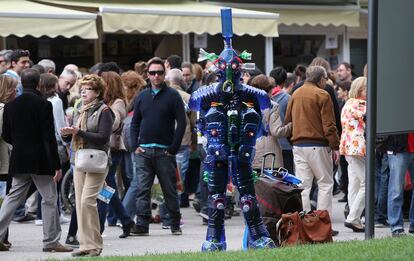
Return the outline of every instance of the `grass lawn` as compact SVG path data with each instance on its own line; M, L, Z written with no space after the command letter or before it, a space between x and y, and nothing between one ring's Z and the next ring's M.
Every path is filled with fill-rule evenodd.
M260 261L258 260L269 261L273 260L280 261L291 261L298 260L302 261L335 260L348 260L352 261L367 260L371 261L378 260L414 260L414 237L410 236L396 238L390 238L362 241L339 242L330 244L312 245L263 250L249 251L245 252L241 251L235 251L208 253L183 253L134 256L118 256L102 257L98 260L115 260L119 261L140 260L157 261L161 260L176 261L191 261L217 260L234 261ZM82 258L81 260L90 260Z

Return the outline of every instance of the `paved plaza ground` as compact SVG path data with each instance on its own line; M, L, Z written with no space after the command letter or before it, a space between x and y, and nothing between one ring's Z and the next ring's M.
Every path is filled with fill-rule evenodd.
M171 235L169 230L162 229L160 224L151 224L150 229L150 236L146 237L140 237L132 236L126 239L119 239L118 237L123 231L118 227L107 227L104 233L104 248L102 254L103 256L124 255L142 255L149 253L194 252L200 251L201 245L205 237L206 227L202 225L200 216L195 212L193 208L182 209L183 218L185 223L182 236L175 236ZM70 258L70 253L42 253L42 227L31 223L20 224L12 223L10 227L10 241L14 244L9 252L0 252L0 261L31 260L44 260L50 258L55 258L59 259ZM354 233L349 229L344 227L344 216L343 212L344 204L336 201L343 195L337 195L334 199L333 217L332 220L334 229L339 231L339 235L334 237L334 241L358 240L364 240L364 233ZM239 216L226 221L226 230L228 250L240 250L242 245L242 238L244 226L242 218ZM392 236L389 228L375 228L375 238ZM61 242L64 243L68 229L68 224L62 225L62 238Z

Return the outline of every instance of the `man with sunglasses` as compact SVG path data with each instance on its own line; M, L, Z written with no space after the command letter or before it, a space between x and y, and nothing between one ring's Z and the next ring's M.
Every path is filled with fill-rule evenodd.
M11 55L10 59L11 61L11 68L4 74L10 76L18 80L18 84L16 88L16 96L20 96L22 94L23 88L21 82L20 75L23 70L29 68L30 66L30 53L28 50L16 49Z
M158 58L153 58L148 63L148 69L147 73L150 82L147 88L140 93L135 99L134 114L131 123L131 134L132 146L135 150L136 172L138 176L137 215L136 226L132 233L142 236L149 236L149 224L151 216L150 197L152 185L156 174L160 183L164 196L166 206L170 215L171 223L170 229L173 235L181 235L180 221L181 217L179 206L178 196L176 188L176 160L175 156L179 150L186 126L186 122L184 106L182 99L177 91L168 86L165 82L165 66L162 60Z

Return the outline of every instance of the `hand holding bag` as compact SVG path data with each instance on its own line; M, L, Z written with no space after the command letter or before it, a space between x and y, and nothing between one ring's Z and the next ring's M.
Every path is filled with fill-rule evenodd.
M96 173L102 173L102 174L106 172L108 164L108 155L105 151L94 149L80 149L76 152L75 163L75 168L79 171L83 172Z

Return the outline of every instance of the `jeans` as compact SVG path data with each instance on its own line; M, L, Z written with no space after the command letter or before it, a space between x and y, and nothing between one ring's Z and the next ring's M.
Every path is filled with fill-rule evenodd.
M123 174L122 176L125 189L126 192L128 190L130 186L132 181L135 174L135 168L134 153L129 152L125 152L124 151L123 156L121 163L121 167Z
M178 197L176 187L176 175L175 177L176 161L175 156L167 155L165 149L157 148L144 148L145 152L136 154L136 171L138 179L138 191L136 205L137 203L137 225L141 227L148 228L151 215L151 188L153 184L155 176L156 174L160 184L164 195L165 203L171 219L171 225L175 227L179 226L181 217L178 201Z
M108 173L105 180L107 185L115 189L115 192L110 201L109 204L107 204L99 200L98 203L98 209L100 225L101 234L104 230L104 226L107 212L108 205L113 208L116 215L124 226L129 224L132 222L131 218L127 215L126 211L123 206L119 197L115 180L115 175L117 168L121 161L123 156L123 152L116 151L111 153L112 164L110 167Z
M181 146L176 156L177 168L178 168L182 183L183 187L183 191L180 195L180 202L184 204L188 204L188 194L185 189L185 186L186 174L188 170L189 166L189 161L190 153L189 146Z
M122 203L125 209L128 216L132 219L134 219L137 211L136 203L136 199L138 192L138 178L136 174L137 173L134 173L129 187L123 199Z
M133 153L122 151L122 156L120 164L120 167L122 175L121 174L123 184L126 192L129 188L135 171L135 167L133 163ZM114 210L110 205L109 208L107 218L108 224L116 225L118 217L117 216ZM121 200L123 199L121 196ZM125 193L124 196L125 198Z
M388 218L390 225L391 231L393 232L397 230L404 229L402 209L403 203L404 182L407 169L409 171L411 176L411 180L414 180L414 153L410 153L404 152L405 153L389 154L388 156L390 172L388 190ZM413 197L411 203L409 215L409 221L411 226L414 226L414 192Z
M385 223L387 220L387 201L389 177L389 172L388 155L376 151L376 175L375 198L375 222L380 223Z
M187 172L189 165L189 159L190 153L189 146L181 146L176 156L176 160L178 169L180 174L181 179L184 184L185 181L185 176Z

